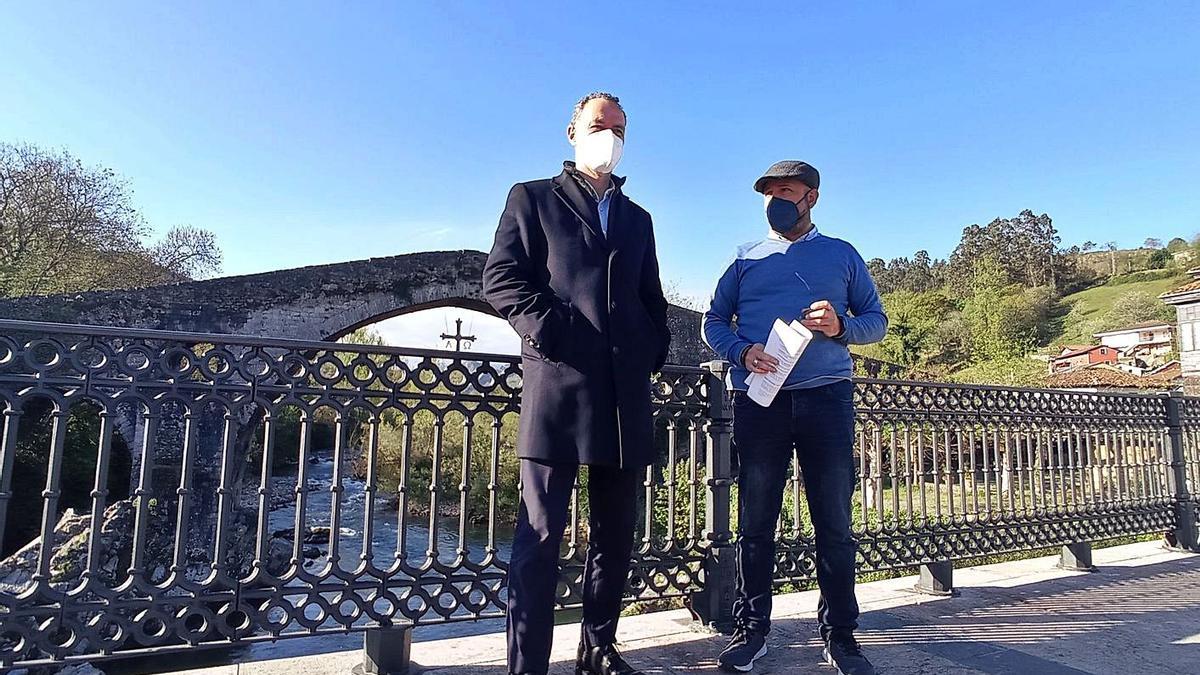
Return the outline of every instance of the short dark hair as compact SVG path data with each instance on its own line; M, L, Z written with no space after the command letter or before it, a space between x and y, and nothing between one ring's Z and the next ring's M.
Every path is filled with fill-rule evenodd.
M616 105L623 115L626 115L618 97L610 93L601 91L594 91L584 96L576 102L569 125L568 129L574 129L577 121L587 103L595 99L602 99L610 101Z

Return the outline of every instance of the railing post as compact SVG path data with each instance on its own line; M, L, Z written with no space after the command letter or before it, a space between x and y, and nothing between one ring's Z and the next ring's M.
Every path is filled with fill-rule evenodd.
M1071 571L1094 572L1098 571L1092 562L1092 550L1090 542L1079 542L1061 546L1060 558L1057 566L1061 569Z
M1196 515L1187 486L1185 447L1183 435L1183 392L1172 391L1165 398L1167 413L1169 452L1167 477L1169 494L1171 495L1176 516L1174 531L1167 534L1167 545L1171 548L1195 552L1200 552L1200 541L1198 543Z
M919 578L914 590L921 593L938 596L954 596L953 575L953 563L950 559L925 562L919 566Z
M364 663L353 669L356 674L371 675L408 675L411 671L411 640L412 626L404 625L368 629L364 633Z
M723 361L713 361L702 365L710 372L707 379L708 427L707 434L705 520L704 538L708 543L707 556L703 565L705 586L688 598L688 605L695 620L707 629L728 633L733 631L732 608L736 584L735 550L732 545L731 518L731 488L735 480L732 471L732 406L724 382L728 367Z

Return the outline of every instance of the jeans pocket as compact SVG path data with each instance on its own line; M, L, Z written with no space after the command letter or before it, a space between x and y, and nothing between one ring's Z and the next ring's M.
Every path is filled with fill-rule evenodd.
M853 406L854 400L855 384L849 380L844 380L828 385L824 388L825 392L832 401L842 405Z

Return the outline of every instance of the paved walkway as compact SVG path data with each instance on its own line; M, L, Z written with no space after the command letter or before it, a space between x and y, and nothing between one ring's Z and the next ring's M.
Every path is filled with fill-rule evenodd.
M1089 574L1056 570L1053 557L956 570L957 598L936 598L913 593L913 577L862 584L858 591L863 612L860 639L883 675L924 673L1053 675L1087 673L1105 674L1200 673L1200 556L1165 551L1158 543L1141 543L1095 551L1094 561L1101 571ZM620 632L626 657L650 673L711 673L725 638L691 631L685 611L669 611L623 619ZM820 649L814 626L816 592L806 592L777 597L769 654L759 661L754 673L832 673L818 664ZM414 643L414 660L434 675L504 675L504 635L498 631ZM344 674L361 662L361 652L351 651L261 661L178 672L205 675ZM553 673L571 675L579 627L572 623L556 629ZM258 658L273 656L268 649L251 651Z

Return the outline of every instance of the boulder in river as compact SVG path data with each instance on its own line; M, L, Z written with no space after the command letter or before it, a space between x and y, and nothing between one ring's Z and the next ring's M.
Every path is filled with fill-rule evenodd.
M114 502L103 514L100 528L99 567L91 571L93 578L113 588L123 581L130 565L134 524L136 513L132 501L127 499ZM60 587L72 585L80 580L86 568L91 534L91 515L78 515L73 509L68 509L55 527L53 542L54 549L50 561L50 583ZM39 536L0 564L0 590L16 594L33 585L32 576L36 570L43 542Z
M328 544L331 538L331 532L330 527L320 526L310 528L303 539L306 544Z

